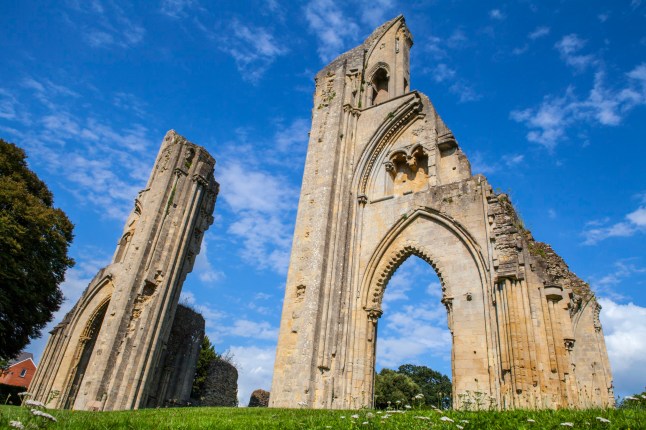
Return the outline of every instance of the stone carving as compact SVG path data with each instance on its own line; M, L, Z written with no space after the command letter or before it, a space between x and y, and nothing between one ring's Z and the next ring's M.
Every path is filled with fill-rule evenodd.
M51 392L57 391L61 394L49 402L48 407L84 410L109 410L134 409L161 405L168 399L185 400L189 396L204 324L203 319L194 312L177 307L184 280L193 267L194 257L199 251L203 233L213 221L213 213L218 187L213 176L215 161L205 149L191 143L173 131L169 131L164 138L148 183L135 200L135 206L126 223L111 264L100 270L72 309L53 330L30 388L36 400L47 402Z
M412 254L432 265L441 280L448 325L452 334L454 407L460 408L468 393L482 392L499 408L607 407L613 405L612 379L596 300L588 285L579 279L548 245L535 241L520 221L507 195L494 193L485 176L472 174L469 161L425 94L409 90L409 53L413 40L401 15L378 28L362 45L338 57L318 74L310 137L278 341L270 407L357 408L372 406L378 319L382 313L383 292L395 269ZM329 77L359 74L362 85L356 93L356 79L335 80L332 88Z

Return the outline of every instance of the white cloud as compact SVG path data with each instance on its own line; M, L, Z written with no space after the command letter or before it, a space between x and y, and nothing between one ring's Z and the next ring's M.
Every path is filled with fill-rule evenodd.
M241 346L231 346L228 351L233 355L233 361L238 371L238 400L240 406L247 406L252 392L257 389L271 390L271 386L275 353L275 347Z
M489 16L491 19L498 20L504 20L506 17L502 12L500 9L493 9L489 11Z
M600 298L599 303L603 306L600 316L602 323L615 386L615 394L623 396L643 391L646 384L646 375L643 371L646 366L646 308L631 303L621 304L606 298Z
M529 39L534 40L547 36L550 32L550 28L545 26L540 26L535 29L535 30L531 32L528 36Z
M583 70L592 64L596 60L592 54L584 55L579 54L579 51L585 47L587 41L573 33L563 37L563 38L554 45L565 63L579 71Z
M222 185L221 197L236 215L235 221L230 225L228 231L242 240L242 257L257 268L270 268L281 274L286 272L289 259L289 252L292 240L292 224L291 215L296 205L298 190L285 178L242 165L236 162L231 162L222 169L218 178Z
M443 63L439 63L437 66L432 69L431 74L432 72L432 77L436 82L440 83L446 80L454 78L456 73L454 69L450 68L447 64Z
M470 102L479 100L481 97L481 95L477 93L471 85L462 80L457 81L448 89L453 93L459 96L459 102L462 103Z
M646 63L642 63L626 74L628 79L618 88L608 88L605 83L605 76L603 72L595 73L593 86L586 98L581 98L576 95L573 88L568 88L562 96L546 96L543 101L538 107L511 111L510 118L526 125L530 130L527 134L528 140L545 146L549 150L553 150L560 141L566 138L567 129L574 125L583 123L613 126L619 125L625 116L637 106L646 104Z
M360 12L361 20L367 27L371 28L376 27L393 18L393 10L397 0L359 0L358 5Z
M310 31L318 38L318 47L317 51L322 61L327 63L342 52L349 42L355 42L359 33L359 27L354 20L345 15L338 3L332 0L312 0L304 7L305 18L308 24Z
M235 19L231 23L228 30L218 37L218 49L230 55L235 61L237 68L243 79L253 83L257 83L276 58L287 54L289 50L285 42L277 40L271 29L265 27L249 25Z
M583 243L587 245L594 245L603 240L613 237L630 237L641 232L646 232L646 206L640 206L639 208L627 214L624 220L612 224L608 224L608 220L595 221L587 224L587 228L582 234L585 239Z
M451 335L446 325L446 310L439 302L435 304L422 303L414 306L404 306L403 310L395 313L385 313L379 322L379 334L377 344L377 354L378 366L393 368L405 363L421 363L431 355L439 358L444 362L444 366L436 366L443 367L450 362L452 343Z
M86 19L84 24L77 24L78 19L68 19L69 25L79 26L85 40L91 47L100 48L108 48L113 47L130 48L141 43L146 33L144 27L130 19L133 14L127 12L116 2L103 2L95 0L90 2L82 1L74 1L68 2L69 8Z
M208 251L208 243L211 236L207 233L203 238L200 252L196 258L194 266L194 269L199 279L206 284L213 284L222 280L225 276L223 272L215 269L213 267L209 260Z
M524 155L522 154L509 154L507 155L503 155L502 159L505 164L509 167L511 167L519 164L523 162L524 160Z
M160 10L161 13L168 16L172 18L182 18L187 16L187 10L200 6L197 0L162 0Z

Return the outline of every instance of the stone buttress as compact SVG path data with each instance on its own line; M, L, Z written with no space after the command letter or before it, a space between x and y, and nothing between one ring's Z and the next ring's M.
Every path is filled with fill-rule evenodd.
M132 409L161 405L166 394L189 399L191 384L185 382L195 373L195 363L174 364L166 352L183 283L194 264L204 233L213 222L213 213L218 187L213 175L215 160L205 149L189 142L171 130L165 136L146 188L139 192L111 263L99 271L73 308L53 330L30 388L36 400L46 403L48 407L84 410L109 410ZM196 360L204 324L200 315L182 312L183 318L197 333L183 337L183 346L174 345L170 350L185 350L190 360Z
M484 176L471 174L471 164L425 94L410 90L409 53L413 40L401 15L378 28L362 45L338 57L317 74L312 123L283 308L270 402L273 407L355 408L372 406L378 321L381 315L384 289L396 268L411 255L419 256L433 267L440 278L452 343L453 402L456 408L472 407L521 408L600 407L614 405L611 374L599 317L599 306L588 285L577 278L548 246L535 241L519 220L507 196L495 194Z

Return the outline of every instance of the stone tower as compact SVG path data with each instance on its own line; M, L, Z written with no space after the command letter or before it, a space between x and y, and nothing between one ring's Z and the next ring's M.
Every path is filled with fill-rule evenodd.
M164 138L151 175L145 189L139 192L110 265L100 270L72 309L53 330L30 389L35 399L47 403L54 393L59 393L47 406L58 408L100 410L134 409L160 405L171 396L188 399L198 352L204 331L204 320L200 315L187 309L178 311L178 302L184 280L192 268L204 234L213 221L212 215L219 187L213 176L215 160L205 149L189 142L171 130Z
M507 196L494 193L485 176L471 174L471 164L425 94L410 90L409 51L414 42L401 15L376 29L362 45L340 56L317 74L311 130L283 308L270 402L273 407L296 407L304 403L313 408L358 408L372 405L378 320L382 314L383 291L396 268L411 255L419 256L434 268L440 278L452 343L453 402L456 408L464 407L474 392L486 393L486 404L501 408L606 407L614 404L610 369L599 314L599 306L588 285L575 276L549 246L535 241L519 220Z

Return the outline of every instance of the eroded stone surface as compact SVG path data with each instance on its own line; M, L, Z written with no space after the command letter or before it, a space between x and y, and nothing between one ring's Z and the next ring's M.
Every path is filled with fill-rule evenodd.
M270 392L261 389L257 389L251 394L249 402L248 407L267 407L269 403L270 396Z
M152 172L145 189L139 192L110 265L100 270L72 309L53 330L30 388L36 400L48 402L48 407L88 410L112 410L140 408L161 403L170 395L184 398L189 396L196 364L172 358L176 347L167 348L183 282L190 271L199 252L203 234L213 222L213 213L218 187L213 176L215 161L205 149L192 143L170 130L164 138ZM201 339L199 333L186 339L187 359L195 360ZM199 331L200 319L187 313L184 320ZM59 394L50 401L53 393Z
M611 376L603 334L598 317L599 306L588 285L575 276L549 246L536 241L521 224L507 196L495 194L484 176L472 175L469 161L425 94L410 90L409 53L413 40L401 15L378 28L362 45L338 57L317 74L311 130L283 308L270 403L273 407L361 408L372 404L377 322L381 316L384 289L395 270L408 256L415 254L433 266L440 278L449 329L452 334L453 396L455 408L465 407L477 391L483 394L483 406L505 408L606 407L614 404Z

